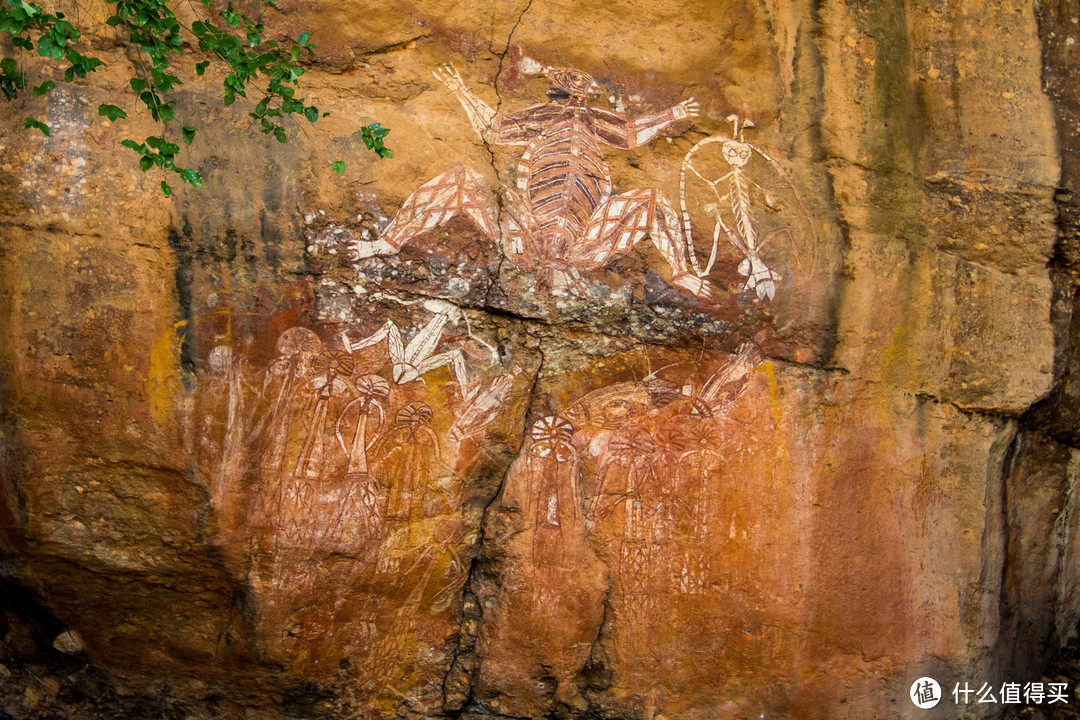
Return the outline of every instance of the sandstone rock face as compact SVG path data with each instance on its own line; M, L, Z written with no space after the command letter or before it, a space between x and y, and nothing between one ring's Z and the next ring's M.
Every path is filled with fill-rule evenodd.
M117 141L153 131L147 116L108 124L93 109L124 91L129 58L102 33L88 42L110 67L91 81L10 105L0 146L0 394L0 569L12 599L0 617L0 710L15 717L42 717L83 692L147 715L178 708L191 717L939 718L997 716L1005 706L952 703L953 684L1036 680L1052 652L1075 636L1080 613L1075 296L1078 257L1075 4L989 3L636 2L617 9L591 2L401 3L375 8L279 1L269 34L309 31L321 50L303 78L309 99L330 114L285 145L252 134L244 111L221 107L211 71L176 90L178 119L201 128L187 160L206 180L165 200ZM937 709L921 711L908 698L912 681L929 674L947 690ZM366 151L359 128L375 120L392 129L386 161ZM49 139L15 131L29 113L53 124ZM59 679L25 688L50 661Z

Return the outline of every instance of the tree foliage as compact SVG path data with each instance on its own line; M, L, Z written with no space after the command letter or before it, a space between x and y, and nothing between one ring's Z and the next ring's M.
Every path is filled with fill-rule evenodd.
M185 37L206 58L195 64L195 74L202 76L212 63L221 63L227 71L222 82L224 106L232 105L238 97L247 98L249 92L259 97L249 115L259 122L260 131L284 143L289 137L283 122L299 116L311 123L327 115L298 95L298 81L305 71L300 58L313 59L316 48L306 31L295 38L266 39L263 12L254 18L236 10L230 1L223 9L212 0L197 0L205 9L200 19L182 25L165 0L105 0L111 13L105 22L116 29L123 40L139 51L129 83L136 105L145 105L153 120L162 125L161 133L140 140L124 139L121 144L137 153L143 173L156 166L197 188L203 183L199 172L176 162L181 147L163 137L176 112L168 92L183 82L174 72L173 61L185 51ZM8 35L14 48L62 63L65 84L84 77L106 65L102 60L83 54L77 47L82 33L61 12L51 13L26 0L0 0L0 36ZM9 102L29 83L15 58L0 59L0 91ZM392 157L382 140L389 131L376 123L361 128L364 145L381 157ZM114 122L129 117L121 105L105 103L98 106L98 115ZM49 126L33 117L26 117L23 125L49 135ZM46 95L57 87L55 81L47 80L32 88L35 95ZM198 128L184 125L179 135L186 146L192 143ZM159 186L167 198L173 190L166 179ZM332 168L339 174L344 171L344 163L336 160ZM260 7L274 4L275 0L260 0Z

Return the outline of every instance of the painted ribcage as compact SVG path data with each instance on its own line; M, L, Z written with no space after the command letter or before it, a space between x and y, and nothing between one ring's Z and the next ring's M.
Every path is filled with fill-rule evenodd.
M576 114L558 121L529 145L518 164L517 179L518 187L526 192L527 200L543 236L550 240L561 237L571 240L580 237L594 210L611 191L608 168L586 119Z

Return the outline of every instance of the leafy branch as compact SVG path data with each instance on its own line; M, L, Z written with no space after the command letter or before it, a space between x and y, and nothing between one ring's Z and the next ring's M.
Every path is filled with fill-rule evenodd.
M298 81L305 71L300 58L312 59L317 48L306 31L296 38L264 39L266 29L261 11L255 19L235 9L231 2L215 13L213 0L198 0L206 9L203 17L186 26L181 24L165 0L106 0L112 12L105 22L120 31L148 64L136 60L136 71L129 81L130 90L155 121L167 129L177 113L167 93L183 82L173 71L174 56L182 56L185 44L182 31L190 33L199 50L208 58L195 64L196 75L202 76L215 60L227 70L222 82L224 106L232 105L238 97L247 98L250 91L260 97L249 115L260 123L260 131L284 143L289 139L283 121L299 115L312 124L327 114L298 95ZM9 34L14 47L56 61L65 61L64 82L70 83L105 65L102 60L82 54L75 46L82 34L60 12L47 13L39 6L24 0L0 0L0 34ZM181 181L201 188L203 178L196 170L176 164L180 146L167 140L163 132L138 141L126 138L121 144L139 154L139 165L143 173L154 167L178 174ZM13 58L0 59L0 91L9 102L28 86L27 78ZM382 141L389 130L376 123L361 128L365 146L383 158L393 157ZM119 104L99 104L97 114L113 122L129 117ZM50 135L48 124L27 116L23 126ZM33 89L34 95L43 96L55 89L56 83L49 79ZM184 125L180 133L185 145L191 144L198 128ZM161 190L167 198L173 190L166 180L161 181ZM345 164L337 160L332 167L340 175ZM276 0L261 0L268 6Z

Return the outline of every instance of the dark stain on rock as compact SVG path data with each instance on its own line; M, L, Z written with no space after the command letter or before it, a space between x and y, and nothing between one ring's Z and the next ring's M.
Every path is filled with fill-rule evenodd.
M193 393L197 363L197 348L194 329L193 289L195 275L194 254L191 226L186 216L182 228L169 228L168 241L174 254L176 265L174 276L174 286L182 322L179 331L181 335L180 354L180 362L185 390Z

